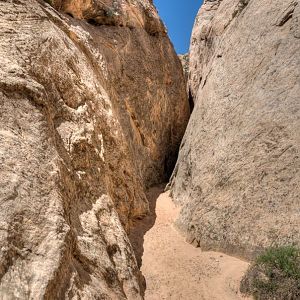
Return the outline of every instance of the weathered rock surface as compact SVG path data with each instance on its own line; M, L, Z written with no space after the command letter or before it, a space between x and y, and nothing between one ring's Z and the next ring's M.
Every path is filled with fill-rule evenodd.
M188 80L189 70L189 53L185 53L187 54L179 55L178 56L181 62L183 69L186 80Z
M50 1L53 7L43 1L27 0L0 1L0 236L0 299L140 299L142 292L140 274L125 230L129 229L132 220L147 214L148 204L144 193L145 187L161 181L171 168L175 157L176 148L184 132L189 112L181 66L151 1Z
M206 0L198 15L193 30L190 52L190 77L189 86L195 102L195 107L182 144L177 165L173 174L172 191L175 200L184 205L178 224L186 233L191 241L205 249L221 250L245 257L250 257L257 251L274 243L281 244L300 243L300 118L300 1L264 0L236 0L210 1Z

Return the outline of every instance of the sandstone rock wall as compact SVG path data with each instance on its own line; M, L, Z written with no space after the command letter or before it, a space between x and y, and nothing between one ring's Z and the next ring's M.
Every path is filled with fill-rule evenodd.
M190 50L190 76L189 85L195 104L194 110L182 143L178 161L171 185L174 198L184 206L178 223L188 236L190 241L206 249L221 250L245 257L250 257L263 248L273 244L281 244L300 243L300 174L300 98L300 2L295 0L282 1L278 0L207 0L199 12L193 31Z
M188 81L189 69L189 53L185 53L187 54L179 55L178 56L181 62L183 69L186 80Z
M0 2L0 208L0 299L140 299L142 294L141 277L125 230L129 230L133 219L141 217L148 212L148 204L144 191L147 186L162 181L174 162L176 149L184 132L189 112L181 66L151 1L58 1L10 0Z

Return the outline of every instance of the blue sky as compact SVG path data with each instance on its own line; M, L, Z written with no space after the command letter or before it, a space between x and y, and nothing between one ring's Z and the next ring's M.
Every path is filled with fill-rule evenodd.
M171 39L178 54L183 54L188 52L190 41L190 37L195 18L198 11L203 1L201 0L153 0L159 12L160 17L161 17L168 29L168 32Z

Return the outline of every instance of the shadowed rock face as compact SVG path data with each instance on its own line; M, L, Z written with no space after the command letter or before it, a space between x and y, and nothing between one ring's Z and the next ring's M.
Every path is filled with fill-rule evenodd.
M300 242L299 180L300 160L299 156L300 146L300 38L300 1L262 0L239 1L235 0L206 1L198 14L193 31L190 52L189 84L195 105L181 148L177 165L173 175L172 192L175 200L184 205L178 224L184 230L191 241L205 249L221 250L245 257L250 257L259 250L272 244L287 244Z
M0 125L0 208L0 298L7 299L140 299L142 292L140 274L125 230L129 230L133 219L143 216L148 212L148 203L144 193L145 187L163 180L172 167L189 115L189 109L181 66L155 10L150 1L51 1L53 7L43 1L25 0L0 1ZM104 7L100 2L116 10L103 12Z

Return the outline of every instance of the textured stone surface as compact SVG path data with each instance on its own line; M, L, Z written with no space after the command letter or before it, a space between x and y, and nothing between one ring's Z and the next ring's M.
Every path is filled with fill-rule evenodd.
M185 53L187 54L179 55L178 56L181 62L183 69L186 80L188 81L189 69L189 53Z
M300 175L300 160L299 156L300 146L300 6L299 1L265 0L224 0L222 1L206 1L198 14L193 31L190 52L190 88L194 99L195 105L181 148L177 165L173 174L172 191L175 200L184 205L178 224L186 232L190 241L206 249L220 250L250 258L256 251L273 243L284 244L300 242Z
M149 1L52 1L53 5L59 12L43 1L25 0L0 1L0 227L0 299L140 299L142 293L140 274L125 230L129 230L132 220L147 214L148 204L144 192L146 187L162 180L173 164L175 152L185 128L189 112L181 66L155 10ZM116 10L103 12L102 3L111 6L116 5Z

